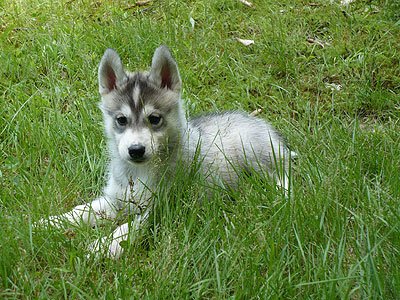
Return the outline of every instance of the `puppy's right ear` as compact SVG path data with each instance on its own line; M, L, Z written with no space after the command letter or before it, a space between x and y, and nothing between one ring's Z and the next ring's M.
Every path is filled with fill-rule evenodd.
M99 87L99 91L101 95L105 95L118 88L127 80L127 76L125 72L119 56L115 50L111 49L107 49L104 54L101 60L99 67L98 73Z
M150 78L158 87L162 88L166 88L176 92L180 94L181 88L181 81L177 65L170 51L166 45L162 45L155 50L152 60L152 63L150 73Z

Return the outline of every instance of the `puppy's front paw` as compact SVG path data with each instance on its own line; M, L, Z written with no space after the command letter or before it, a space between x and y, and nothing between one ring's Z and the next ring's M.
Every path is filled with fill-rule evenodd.
M114 259L118 259L122 253L123 249L120 244L120 239L112 239L109 237L104 237L100 239L99 239L92 243L89 247L89 251L88 258L93 256L98 257L102 255L104 255L110 258Z
M36 228L41 228L41 227L45 228L54 227L59 229L64 227L63 224L64 224L66 220L58 216L49 216L51 217L41 219L33 224L33 227Z
M108 256L115 259L119 259L123 251L123 249L120 244L120 240L113 240L110 245L108 249Z

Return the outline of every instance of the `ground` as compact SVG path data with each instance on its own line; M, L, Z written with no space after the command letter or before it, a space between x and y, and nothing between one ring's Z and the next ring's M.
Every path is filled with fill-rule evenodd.
M36 0L27 2L4 0L0 3L0 226L0 297L6 299L174 299L400 299L400 204L400 121L400 5L395 1L355 1L345 5L335 1L252 1L252 8L237 0L193 1L58 1ZM183 98L191 115L218 110L238 109L250 112L260 109L259 117L269 120L283 135L291 148L299 154L292 167L290 192L287 198L275 189L272 181L254 177L247 178L236 193L220 193L210 202L197 203L204 198L200 184L195 179L186 186L159 195L160 200L147 227L126 246L126 254L118 262L103 257L86 258L88 244L115 229L115 224L108 222L97 228L67 226L64 230L32 228L35 222L44 217L66 211L99 195L105 180L107 153L98 101L97 68L105 49L111 47L118 51L127 70L148 69L154 49L163 43L170 47L179 66L183 84ZM244 46L238 39L254 41Z

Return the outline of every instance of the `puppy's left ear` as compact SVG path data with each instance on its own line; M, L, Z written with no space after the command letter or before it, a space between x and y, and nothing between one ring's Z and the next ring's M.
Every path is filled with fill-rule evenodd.
M162 45L156 49L152 59L152 63L150 73L150 78L155 84L161 88L166 88L171 90L177 93L180 93L181 87L181 81L177 65L173 58L171 53L167 46Z
M99 91L101 95L106 95L112 91L117 89L127 80L127 76L125 72L121 61L119 56L115 50L111 49L107 49L104 54L100 63L98 73L99 87Z

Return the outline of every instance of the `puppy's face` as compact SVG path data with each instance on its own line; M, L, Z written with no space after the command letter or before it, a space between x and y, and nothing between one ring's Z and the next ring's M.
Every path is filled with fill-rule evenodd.
M141 164L150 160L156 155L164 152L168 153L169 147L176 142L182 120L181 115L180 96L181 82L176 64L166 46L160 46L154 53L150 72L142 72L131 74L124 71L118 54L112 49L106 50L99 67L99 90L102 97L101 107L104 114L107 135L113 141L121 158L135 164Z
M121 158L135 164L141 164L152 159L157 155L168 152L168 148L172 143L178 139L179 129L181 125L179 116L180 110L179 95L167 89L160 89L146 79L146 74L139 73L131 75L127 82L118 90L103 97L102 109L105 115L107 135L114 141Z

